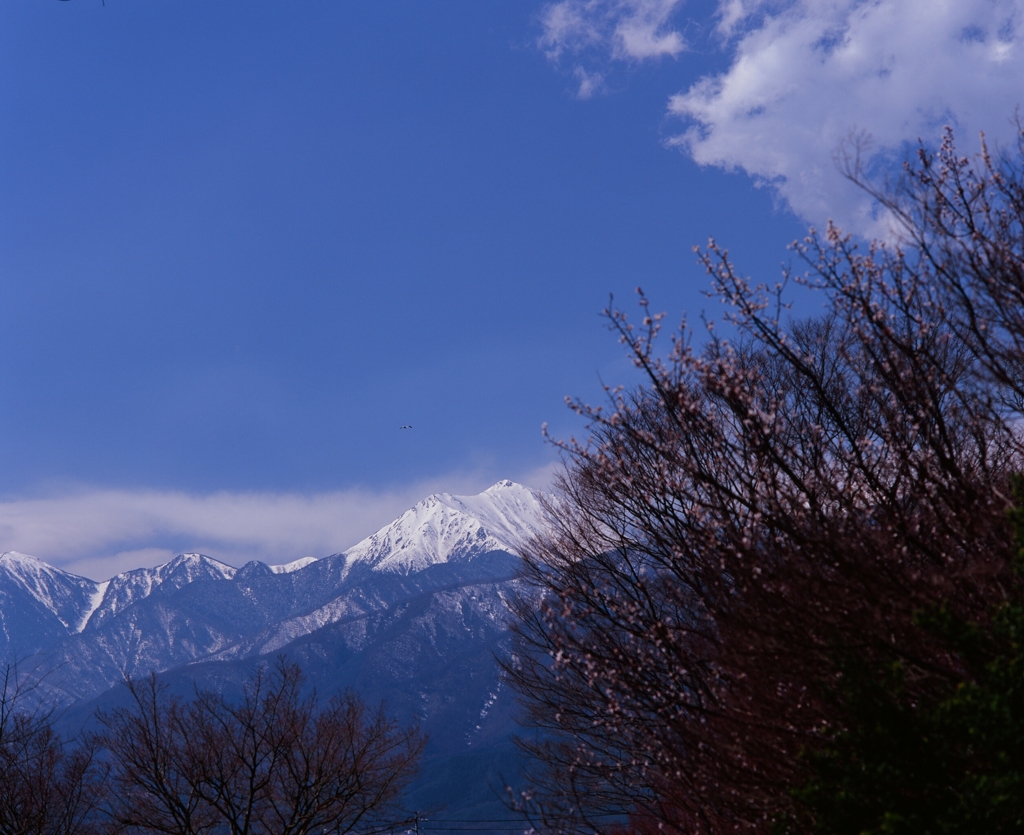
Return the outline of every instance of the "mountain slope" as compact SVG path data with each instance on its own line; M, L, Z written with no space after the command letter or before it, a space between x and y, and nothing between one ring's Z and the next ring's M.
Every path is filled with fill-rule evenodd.
M201 579L232 579L237 569L203 555L193 553L180 555L169 562L153 568L141 568L122 573L101 584L95 608L88 616L83 628L97 628L123 610L147 597L159 589L173 588L177 589Z
M389 525L341 554L273 567L254 560L237 569L199 554L184 554L157 568L131 570L101 583L76 577L22 555L0 558L0 610L6 627L30 636L33 667L50 667L44 689L67 710L62 714L69 726L87 721L95 708L118 703L123 675L142 676L155 671L186 698L197 683L232 695L255 667L281 653L299 662L321 694L353 686L372 703L384 699L398 719L418 722L431 738L425 774L416 791L423 809L444 802L452 813L474 807L503 815L487 784L511 778L517 758L511 742L513 698L501 685L495 655L508 651L507 596L516 593L520 549L544 524L540 496L513 482L500 482L477 496L436 495L423 500Z
M434 495L420 502L392 523L344 552L350 564L366 563L375 570L408 573L421 570L431 565L452 560L470 560L482 554L498 551L518 553L526 540L541 531L544 514L539 494L510 481L502 481L477 496L454 496L446 493Z
M0 554L0 657L24 657L48 646L81 628L99 585L91 580L64 572L30 556L14 552Z
M29 557L9 558L6 578L0 561L0 594L18 597L8 619L25 633L16 648L23 655L34 651L57 669L50 682L55 696L66 703L88 698L118 683L124 674L143 675L205 660L223 661L277 653L299 639L335 624L383 611L435 588L479 580L508 579L514 572L514 555L544 523L540 496L522 486L505 480L476 496L434 495L420 502L389 525L341 554L274 567L253 560L238 570L200 554L184 554L163 565L125 572L100 584L68 574Z

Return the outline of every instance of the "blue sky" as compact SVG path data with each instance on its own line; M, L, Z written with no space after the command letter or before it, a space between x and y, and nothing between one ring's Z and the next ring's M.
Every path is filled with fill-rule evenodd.
M869 131L878 160L889 162L920 135L929 141L949 122L970 142L981 128L1006 139L1022 76L1022 4L1014 0L797 2L641 0L304 2L9 0L0 10L0 547L15 548L96 577L196 548L236 563L251 557L280 561L344 549L430 491L474 492L505 476L542 487L556 459L539 432L545 420L557 436L583 430L564 407L565 394L598 399L601 380L629 381L628 365L597 315L612 293L627 306L637 283L671 316L716 314L690 248L714 235L745 271L773 280L792 240L830 216L863 235L880 229L868 203L838 178L830 159L850 131Z

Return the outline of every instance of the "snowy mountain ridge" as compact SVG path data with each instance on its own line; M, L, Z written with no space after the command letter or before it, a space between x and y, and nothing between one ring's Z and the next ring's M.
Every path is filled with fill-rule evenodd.
M457 496L446 493L434 494L415 505L390 524L330 560L343 560L342 578L360 564L373 571L408 575L451 560L463 562L497 550L520 555L527 540L543 529L544 512L540 494L506 479L475 496ZM29 555L11 551L0 555L0 625L9 645L14 641L7 622L26 606L33 610L33 631L50 636L78 634L103 627L127 609L157 592L183 588L199 579L230 582L240 570L197 552L184 554L156 567L132 569L100 582L66 572ZM305 557L282 565L256 566L276 575L300 575L321 560Z
M429 764L419 788L418 807L479 808L495 803L491 787L516 769L513 695L502 687L497 659L510 650L508 602L523 591L517 570L531 536L543 532L544 498L522 486L505 480L476 496L435 495L422 500L391 523L342 553L272 565L253 560L238 568L197 553L182 554L159 566L126 571L99 583L14 552L0 556L0 663L24 662L24 669L40 676L39 698L58 707L69 731L78 732L98 708L117 706L123 677L156 675L186 698L197 686L238 694L246 677L274 656L285 655L303 667L311 684L324 694L354 687L372 704L385 699L403 721L417 721L430 735Z
M14 551L0 554L0 576L10 577L21 591L51 613L68 629L77 626L81 619L77 611L83 599L91 598L97 584L86 578L65 572L31 556Z
M173 588L179 588L194 581L200 577L229 580L233 578L237 569L207 556L196 553L181 554L166 563L150 568L140 568L124 572L97 586L103 587L99 602L83 621L82 628L89 626L96 627L125 608L153 593L157 588L167 585Z
M538 493L505 479L476 496L455 496L447 493L435 494L418 503L392 523L344 552L349 567L359 563L367 563L376 571L407 573L418 571L455 557L467 560L484 553L501 550L520 555L529 537L541 533L545 513Z

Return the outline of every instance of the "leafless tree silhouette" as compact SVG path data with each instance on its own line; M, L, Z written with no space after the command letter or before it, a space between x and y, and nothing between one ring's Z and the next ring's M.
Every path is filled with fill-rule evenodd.
M39 687L39 677L19 670L19 664L11 662L0 667L0 832L4 835L90 835L100 831L101 820L96 811L105 797L106 768L97 758L95 745L89 740L65 741L53 729L53 711L46 708Z
M280 660L272 669L262 669L247 681L243 698L236 704L211 691L199 691L190 702L170 696L155 677L126 683L132 697L132 705L100 716L106 730L100 739L111 755L115 795L111 818L122 831L194 835L225 832L234 835L287 835L369 832L391 827L409 818L400 805L402 791L415 773L425 740L415 728L402 728L380 708L372 710L350 692L319 705L315 694L303 695L304 678L298 667Z

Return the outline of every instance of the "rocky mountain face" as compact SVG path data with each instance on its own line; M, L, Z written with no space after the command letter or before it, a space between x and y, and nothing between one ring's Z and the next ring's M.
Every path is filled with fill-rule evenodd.
M101 583L68 574L26 555L11 553L0 556L0 655L48 672L45 690L65 707L65 722L85 724L95 709L123 699L122 678L158 672L176 689L187 692L197 685L231 692L256 666L282 654L299 662L321 694L352 686L373 702L383 699L400 719L418 722L432 739L415 800L424 808L445 804L449 814L501 813L491 788L510 778L517 765L509 737L514 727L512 697L500 684L495 657L507 644L507 597L515 592L519 553L544 520L538 494L506 480L475 496L432 495L370 537L342 553L276 567L253 561L237 569L200 554L184 554L161 566L126 572Z
M22 653L27 656L41 649L55 645L63 638L79 631L96 594L98 584L90 580L66 573L30 556L14 552L0 554L0 656Z

